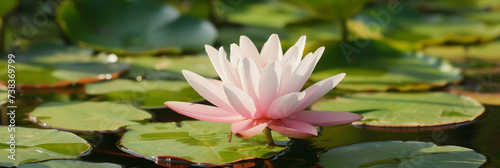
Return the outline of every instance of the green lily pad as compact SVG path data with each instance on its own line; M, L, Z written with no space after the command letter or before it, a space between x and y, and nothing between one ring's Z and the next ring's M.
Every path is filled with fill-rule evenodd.
M53 76L52 75L53 68L33 64L15 63L16 86L17 85L24 84L32 84L36 85L43 84L54 84L58 82L63 81L62 80ZM5 80L9 78L8 75L7 68L8 70L8 62L3 60L0 60L0 69L2 70L0 73L0 78Z
M327 49L320 60L311 77L312 80L318 81L343 72L347 74L340 84L335 88L358 91L369 90L382 91L390 89L394 89L402 91L413 90L426 90L433 87L446 85L448 83L456 82L462 78L459 70L446 61L441 59L417 53L417 54L404 53L380 41L373 41L361 39L367 46L358 46L358 42L346 43L332 43L327 46Z
M93 48L118 54L125 54L178 52L183 49L194 50L202 50L204 44L209 44L213 43L217 36L217 32L214 26L208 21L189 16L183 16L179 17L179 12L173 7L164 2L152 0L136 1L119 0L112 1L88 0L86 1L64 1L59 7L59 11L57 14L57 19L63 30L68 36L82 44ZM106 16L100 15L107 12Z
M121 140L121 144L127 152L129 150L147 157L162 156L166 155L183 158L192 162L216 164L223 164L246 158L252 158L254 157L267 159L273 156L285 148L281 147L267 147L264 132L249 139L240 139L233 136L231 144L228 141L228 135L230 132L230 124L200 121L184 121L181 128L174 123L161 123L130 126L128 131L123 136ZM288 141L288 138L273 132L273 138L276 140Z
M54 87L62 87L67 86L73 83L77 83L84 84L107 79L112 79L117 77L128 69L129 65L125 63L98 63L94 62L84 63L65 63L53 64L25 63L16 62L15 65L16 85L22 86L23 85L32 85L37 86L48 85ZM5 79L9 79L7 70L9 64L5 61L0 60L0 78Z
M105 81L86 85L85 89L85 93L91 95L100 95L104 94L108 100L122 101L139 101L138 106L145 108L164 107L164 101L185 101L183 102L191 101L204 100L186 81L136 81L121 79L115 79L117 80Z
M497 55L500 51L500 41L495 41L493 42L475 45L470 45L466 46L462 45L446 45L428 46L421 50L428 54L451 60L455 60L463 62L467 61L467 59L475 59L487 61L492 62L500 63L500 57Z
M124 60L131 65L131 67L127 75L136 79L139 75L142 79L155 80L164 79L173 80L171 79L180 80L185 80L180 70L188 70L204 76L211 77L219 77L212 65L208 56L185 56L181 57L140 57L128 58Z
M72 133L49 129L40 129L17 127L0 126L0 153L3 157L0 158L0 165L5 167L16 166L23 163L41 161L41 160L57 158L77 158L77 157L90 149L90 145L83 139ZM12 154L9 150L12 146L15 150L15 161L7 157ZM15 142L15 147L11 145L11 141ZM14 134L14 139L9 138ZM13 128L12 132L8 131Z
M18 168L48 168L46 167L55 168L66 168L70 167L87 168L123 168L120 165L111 163L100 163L88 162L77 160L72 160L66 159L68 160L50 160L37 163L26 163L18 166Z
M96 78L99 80L106 79L110 79L118 77L121 73L125 72L129 67L129 65L125 63L114 63L110 64L94 63L67 63L65 64L59 64L54 66L53 76L57 77L64 80L78 81L87 78Z
M356 167L379 168L406 167L424 167L428 168L447 167L462 168L479 167L486 161L486 157L473 151L472 149L456 146L437 146L432 143L413 141L404 142L398 141L382 141L380 142L372 142L355 144L331 149L327 152L320 155L320 165L326 168L333 167Z
M290 0L286 0L286 1L297 5L301 7L311 15L321 19L330 20L336 20L347 19L353 16L358 13L369 0L363 0L341 1L320 0L314 1Z
M312 110L341 111L352 112L360 114L364 117L362 120L354 122L355 125L364 125L382 127L421 127L443 125L467 122L473 120L484 112L485 108L479 103L468 97L441 92L431 92L427 93L378 93L372 94L360 93L342 96L334 100L322 100L312 105Z
M230 11L227 15L227 19L232 22L247 25L260 26L267 27L282 28L286 26L287 24L304 20L308 18L307 14L293 5L277 1L278 2L264 3L259 3L247 5L243 5L242 7L235 10Z
M30 121L38 123L45 127L82 132L114 132L119 131L119 128L124 126L140 124L140 122L147 122L152 116L147 112L136 108L130 105L107 102L89 102L73 101L64 103L54 102L43 104L37 107L33 112L29 113Z
M456 15L432 14L424 14L416 9L416 5L410 4L401 4L399 7L399 12L394 11L392 12L386 9L387 5L382 5L371 10L364 11L354 18L364 23L367 27L365 32L375 33L380 33L385 37L393 40L402 41L414 44L418 47L424 45L433 44L456 43L463 44L474 43L478 41L490 41L495 39L500 33L500 24L489 25L483 22Z
M0 17L2 17L12 10L16 5L17 4L17 0L2 0L4 1L0 1Z

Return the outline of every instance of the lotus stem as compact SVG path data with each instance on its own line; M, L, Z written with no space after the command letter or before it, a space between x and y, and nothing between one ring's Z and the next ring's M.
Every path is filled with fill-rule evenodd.
M266 129L264 131L267 143L269 146L273 146L274 148L275 144L274 141L272 137L271 130L269 127L266 127Z

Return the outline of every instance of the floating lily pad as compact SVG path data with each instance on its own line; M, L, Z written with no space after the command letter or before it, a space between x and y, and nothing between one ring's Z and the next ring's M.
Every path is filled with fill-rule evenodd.
M88 79L95 81L106 79L111 79L116 78L122 73L126 71L129 67L129 65L125 63L114 63L110 64L92 63L69 63L65 64L59 64L54 67L53 76L57 77L64 80L77 81L77 83L91 83L89 82L83 82Z
M12 10L16 5L17 4L17 0L2 0L4 1L0 1L0 17L2 17ZM1 26L1 22L0 24Z
M63 30L70 38L77 41L81 44L92 47L98 50L108 51L113 53L122 54L169 52L178 52L183 49L196 50L202 50L204 44L211 44L216 38L217 32L214 26L208 21L189 16L183 16L179 17L179 12L173 7L164 2L152 0L136 1L119 0L113 1L88 0L86 1L64 1L59 7L59 11L57 14L57 19ZM107 12L106 16L100 15Z
M77 160L72 160L66 159L68 160L51 160L35 163L26 163L18 166L18 168L49 168L47 167L54 168L66 168L70 167L87 168L123 168L120 165L111 163L100 163L88 162Z
M181 57L140 57L128 58L124 60L132 66L130 70L127 75L135 78L140 75L142 79L156 80L161 79L166 79L185 80L180 70L188 70L204 76L211 77L218 77L218 75L214 69L208 57L209 56L185 56Z
M74 83L84 84L107 79L112 79L117 77L128 69L129 65L125 63L64 63L48 65L25 63L15 63L16 85L23 87L33 86L34 87L44 87L48 86L55 87L62 87L70 85ZM7 71L9 64L5 61L0 61L0 70L4 71L0 73L0 78L5 79L9 79Z
M452 60L463 59L478 59L482 60L500 63L500 58L498 54L500 51L500 42L498 41L482 44L465 46L461 45L454 45L432 46L428 46L422 50L424 52L431 55L435 55L443 58Z
M266 141L263 133L248 139L240 139L233 136L231 144L228 141L228 135L230 132L230 124L200 121L184 121L181 128L174 123L161 123L141 125L130 126L128 132L125 133L121 141L121 145L126 149L140 154L146 157L163 156L170 156L183 158L192 162L216 164L223 164L235 161L240 159L257 157L266 159L272 157L280 151L284 149L283 147L270 147L266 146ZM273 139L280 140L288 141L288 138L273 132Z
M357 91L370 90L381 91L390 89L394 89L403 91L412 90L426 90L433 87L442 86L448 83L456 82L462 78L459 70L446 61L439 58L419 54L403 53L380 41L373 41L361 39L363 45L357 42L347 43L332 43L326 47L327 49L318 63L314 73L311 75L311 79L318 81L329 77L339 73L346 73L347 75L336 88Z
M0 166L8 167L15 166L23 163L41 161L41 160L57 158L77 158L77 157L90 149L90 145L83 139L72 133L49 129L40 129L17 127L0 126L0 153L3 157L0 158ZM10 159L7 157L11 155L10 149L15 148L15 160ZM11 141L15 142L14 146L11 145ZM11 133L8 131L14 128ZM14 135L14 139L9 138Z
M86 85L85 90L86 94L93 95L99 95L104 94L107 98L105 99L120 101L138 101L141 108L164 107L164 101L191 101L204 100L186 81L136 81L121 79L115 79L115 80L99 82Z
M492 105L500 105L500 92L494 92L494 90L488 90L491 92L482 92L478 90L476 91L469 89L461 87L450 87L450 92L454 94L462 95L467 96L483 104ZM492 88L487 88L490 89Z
M307 14L295 6L285 3L277 1L278 2L266 3L261 3L246 5L241 6L243 7L232 11L227 14L227 19L232 22L247 25L259 26L279 28L283 28L289 23L297 22L308 18Z
M107 102L92 102L88 101L86 102L74 101L65 103L53 102L43 104L37 107L33 112L29 113L30 121L39 123L43 126L52 128L82 132L112 132L119 131L119 128L124 126L140 124L140 122L146 122L151 118L151 114L145 111L136 108L130 105Z
M402 167L424 167L428 168L447 167L462 168L479 167L486 161L486 157L473 151L472 149L456 146L436 146L435 144L431 143L412 141L405 142L397 141L383 141L379 142L372 142L355 144L331 149L327 152L320 155L320 165L326 168L333 167L356 167L379 168Z
M433 14L424 14L416 9L416 5L408 3L401 5L393 11L388 10L385 4L371 10L364 11L354 18L364 23L367 27L366 32L377 32L382 34L386 37L390 39L412 43L419 47L422 45L432 44L455 43L463 44L474 43L480 41L490 41L495 39L500 33L500 24L491 25L464 17L455 15Z
M382 127L419 127L443 125L467 122L473 120L484 112L485 108L479 103L468 97L440 92L432 92L428 93L381 93L371 94L361 93L342 96L334 100L322 100L312 105L312 110L340 111L351 112L360 114L364 117L362 120L354 122L355 125L364 125Z

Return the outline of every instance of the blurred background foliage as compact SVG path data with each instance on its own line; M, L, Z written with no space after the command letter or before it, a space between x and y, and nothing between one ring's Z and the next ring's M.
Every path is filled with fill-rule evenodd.
M339 72L348 72L348 76L338 88L346 90L368 91L399 90L424 90L459 82L465 77L477 82L476 76L487 75L490 83L498 81L500 19L500 3L495 0L431 0L425 1L381 0L328 1L272 0L128 0L42 0L35 2L27 0L7 0L0 2L1 30L1 52L19 54L20 66L28 66L20 72L40 74L38 78L20 79L19 84L30 84L32 88L44 83L53 86L66 86L71 83L87 84L101 79L88 79L100 73L84 67L93 67L106 70L103 74L115 72L112 78L125 74L129 79L182 80L179 69L193 69L210 77L215 77L213 70L207 67L211 63L204 56L203 45L223 46L228 50L230 43L237 43L240 35L248 35L259 48L271 33L279 34L284 48L288 48L302 35L307 35L306 53L320 46L327 46L326 52L311 79L315 81ZM498 91L498 85L484 83L468 90ZM80 73L75 76L67 71ZM123 65L113 65L119 62ZM179 62L193 62L185 64Z
M204 50L204 45L224 47L228 53L230 44L238 43L240 35L246 35L260 48L273 32L279 35L284 51L293 45L300 36L307 35L306 53L315 51L319 46L325 46L326 50L307 85L338 73L346 72L347 76L334 90L312 108L321 109L332 102L345 101L357 96L371 98L394 96L394 100L382 100L363 104L360 110L350 106L342 110L366 113L380 105L388 109L378 112L372 121L383 120L388 122L376 126L392 125L424 127L431 125L443 125L475 120L484 110L474 99L485 105L500 105L500 1L496 0L317 0L311 1L291 0L23 0L0 0L0 51L3 55L12 54L16 55L16 84L22 96L17 102L19 106L17 124L30 125L24 114L36 109L30 116L36 118L46 107L37 105L47 102L58 102L49 106L51 111L67 112L68 118L85 118L78 109L91 101L105 102L103 106L116 103L128 104L127 108L140 108L156 115L128 119L118 126L133 125L137 121L179 121L187 118L167 115L163 102L171 100L182 101L204 101L183 78L181 70L186 69L210 78L218 78ZM362 134L373 132L344 125L340 126L325 127L325 135L314 138L326 146L315 146L324 149L355 142L375 140L369 138L360 140ZM500 127L490 116L482 129L487 130L477 144L465 145L491 157L491 163L500 165L498 150L490 150L493 143L498 143L493 135ZM460 101L478 105L464 114L450 113L446 116L420 118L415 117L430 110L423 108L432 105L434 99L444 100L436 109L451 110L464 105L452 103ZM42 116L32 122L47 122L47 127L76 132L86 131L83 126L69 127L58 123L67 123L67 119L49 121ZM409 105L406 99L418 104L407 112L418 115L400 115L403 119L386 119L382 117L397 111L394 104ZM5 84L8 78L6 57L0 60L0 83ZM95 111L89 123L100 122L103 118L95 117L113 110L103 108ZM99 132L117 131L115 123L91 131ZM417 139L400 138L407 133L395 134L398 138L376 136L376 140L402 139L413 140ZM350 133L345 132L359 132L340 141L323 142ZM421 94L415 100L416 92L448 92L436 94ZM123 115L116 111L108 118L118 118ZM7 87L0 87L0 92L5 98ZM471 128L486 122L482 120L478 124L461 129ZM156 152L157 148L144 148ZM397 94L382 92L407 92ZM465 95L470 97L460 97L453 94ZM8 101L1 99L3 105ZM244 157L263 157L257 155ZM498 111L497 107L489 111Z

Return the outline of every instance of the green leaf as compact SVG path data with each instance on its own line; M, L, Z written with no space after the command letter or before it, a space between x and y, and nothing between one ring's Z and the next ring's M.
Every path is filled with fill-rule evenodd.
M88 162L77 160L47 160L49 161L45 161L36 163L29 163L23 164L18 166L18 168L49 168L47 167L54 168L66 168L70 167L87 168L123 168L120 165L111 163L100 163Z
M212 77L218 77L218 75L214 69L212 65L208 56L185 56L181 57L138 57L128 58L124 60L131 65L131 67L127 75L136 79L139 75L141 79L156 80L163 79L172 80L172 79L179 80L184 80L184 78L180 71L184 70L188 70L194 72L203 76Z
M372 142L355 144L331 149L327 152L320 155L320 165L326 168L335 167L356 167L379 168L408 167L424 167L428 168L439 167L447 167L462 168L479 167L486 161L486 157L473 151L472 149L456 146L436 146L435 144L431 143L412 141L405 142L397 141L382 141L380 142Z
M258 26L278 28L284 28L287 24L307 19L309 17L303 11L292 5L277 1L279 2L263 3L259 3L247 5L244 5L240 8L233 10L226 14L227 18L230 22L238 23L246 25Z
M471 121L483 113L485 109L481 104L468 97L440 92L432 92L428 93L376 93L374 94L360 93L342 96L334 100L321 100L312 105L312 110L340 111L351 112L360 114L364 117L362 120L354 122L355 125L365 125L383 127L418 127L433 126L460 123Z
M16 85L38 85L47 84L51 86L66 86L72 83L77 83L84 84L101 80L115 78L128 69L129 65L125 63L98 63L94 62L84 63L68 63L48 64L26 63L15 62L15 67ZM0 79L9 79L7 70L9 64L5 61L0 60Z
M4 1L0 1L0 17L2 17L8 13L16 6L17 2L17 0L2 0Z
M420 54L408 54L395 49L384 42L360 39L363 45L357 42L347 43L332 43L326 46L326 50L315 69L315 72L311 75L311 79L315 81L319 81L342 72L346 73L346 77L342 81L336 88L357 91L370 90L381 91L391 89L395 89L403 91L412 90L425 90L437 86L442 86L448 83L457 81L462 78L460 70L454 67L447 61L437 58Z
M11 166L15 166L23 163L41 161L41 160L57 158L77 158L77 157L90 149L90 145L83 139L72 133L49 129L40 129L17 127L0 126L0 153L3 157L0 158L0 166L10 167ZM11 152L8 150L13 147L15 150L15 160L9 159ZM15 142L14 146L11 145L11 141ZM14 135L14 139L9 138ZM10 133L9 130L13 130Z
M118 54L126 54L178 52L183 49L194 50L202 50L204 44L209 44L213 42L218 34L214 26L208 21L189 16L183 16L179 17L179 12L173 7L164 2L152 0L135 1L119 0L110 1L90 0L85 1L66 1L61 4L57 15L57 19L63 30L70 38L77 41L81 44L89 46L93 48ZM105 17L100 14L106 13Z
M86 78L95 78L99 80L106 79L116 78L120 74L127 70L129 67L129 65L125 63L112 63L108 64L98 63L68 63L64 64L58 64L54 66L53 76L65 80L77 81L83 80Z
M39 106L32 112L28 114L32 122L37 122L47 127L66 130L77 131L81 132L86 131L110 132L119 131L119 128L128 125L135 125L149 120L152 116L148 112L138 109L130 105L107 102L94 102L86 101L88 102L73 101L64 103L54 102L46 103Z
M164 107L164 102L169 101L182 101L186 102L191 101L204 100L186 81L136 81L121 79L115 79L117 80L105 81L86 85L85 89L85 93L91 95L99 95L104 94L108 100L125 101L140 101L139 106L143 108Z
M357 15L355 19L364 23L366 27L362 32L367 33L380 33L386 38L393 40L402 41L415 44L415 47L422 47L423 45L453 43L465 44L474 43L478 41L485 41L494 40L500 33L500 24L491 25L458 15L432 14L428 14L418 11L415 5L409 4L403 4L398 7L399 12L386 10L387 6L385 4L363 12Z
M128 131L123 136L121 140L121 145L127 150L149 157L164 155L179 157L194 162L201 163L222 164L232 162L241 159L255 157L267 159L273 156L285 148L282 147L270 147L266 146L266 141L263 133L248 139L240 139L233 136L231 144L228 141L228 135L230 132L230 124L224 123L219 123L200 121L184 121L181 128L174 123L161 123L141 125L130 126ZM273 138L276 140L288 141L288 138L273 132Z
M298 0L284 0L303 8L311 15L321 19L330 20L338 20L347 19L353 16L359 12L363 7L368 0L349 0L351 1L343 0L333 0L335 1L327 0L306 1Z

